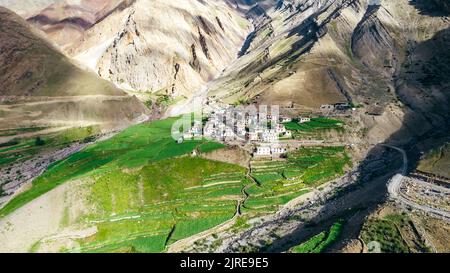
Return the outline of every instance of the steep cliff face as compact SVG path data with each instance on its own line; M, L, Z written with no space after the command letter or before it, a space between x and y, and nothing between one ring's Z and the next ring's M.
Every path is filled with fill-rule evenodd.
M73 65L69 59L48 43L22 19L8 10L0 7L0 97L1 101L0 110L0 127L5 129L35 126L76 126L88 124L97 124L109 128L119 125L128 124L150 113L137 99L127 95L110 83L100 79L93 74L85 71Z
M103 22L90 29L84 40L77 58L82 61L93 53L98 57L98 62L89 64L103 78L107 79L128 90L165 94L175 97L183 96L188 97L198 90L219 73L232 61L236 58L241 44L249 29L247 22L226 4L221 1L207 1L203 2L193 1L158 1L140 0L124 11L108 18ZM117 32L110 31L111 24L118 26ZM84 46L88 45L101 44L103 48ZM97 33L104 33L99 44Z
M384 74L392 76L399 62L399 50L404 46L404 42L398 33L399 25L388 11L380 5L372 5L367 8L366 12L354 31L352 36L351 45L353 55L357 58L368 68Z

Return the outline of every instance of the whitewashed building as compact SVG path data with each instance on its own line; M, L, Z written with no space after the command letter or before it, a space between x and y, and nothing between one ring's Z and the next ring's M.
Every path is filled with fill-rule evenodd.
M280 155L286 153L286 148L279 146L272 146L271 149L271 153L274 155Z
M300 116L298 124L299 123L301 124L306 123L311 121L311 119L307 117L301 117Z
M292 118L283 116L281 116L279 120L281 123L291 122L292 120Z
M256 150L255 155L258 156L270 156L271 154L271 147L269 146L260 146L256 148Z
M292 132L288 130L283 134L283 137L287 138L291 138L292 136Z
M276 128L276 132L279 134L283 134L287 131L284 125L282 124L277 124Z
M247 140L252 141L257 141L259 139L258 134L259 133L253 132L248 132L247 135Z
M265 142L274 142L278 140L279 134L275 131L277 130L267 130L262 133L262 141Z
M215 130L214 125L211 123L207 123L204 128L203 134L205 135L203 136L210 138L214 136Z

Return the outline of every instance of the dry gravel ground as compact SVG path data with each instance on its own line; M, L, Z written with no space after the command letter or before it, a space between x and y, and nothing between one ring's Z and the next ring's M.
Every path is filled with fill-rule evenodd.
M90 181L75 180L62 185L21 207L12 214L0 220L0 252L27 252L31 251L48 252L58 252L65 248L73 248L77 246L74 239L87 237L97 232L95 226L84 226L76 223L77 219L81 214L86 212L89 208L79 197L81 193L87 189L86 185Z

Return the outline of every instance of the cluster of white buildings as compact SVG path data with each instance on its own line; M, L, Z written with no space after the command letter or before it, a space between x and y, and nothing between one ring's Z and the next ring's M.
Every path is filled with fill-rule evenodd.
M190 129L185 132L181 141L196 138L200 138L204 137L209 139L213 139L224 142L250 142L255 144L254 156L271 156L271 157L284 155L287 152L285 147L277 141L281 138L292 138L292 132L286 129L283 123L292 122L292 118L284 116L273 116L269 114L261 114L237 113L233 111L231 115L226 110L215 110L205 124L203 121L194 121ZM306 123L312 120L307 117L298 117L298 123Z
M262 142L269 143L278 141L280 137L285 138L290 138L292 135L290 131L286 129L282 123L291 121L290 118L283 117L279 118L268 115L263 119L258 114L254 115L245 115L245 117L234 118L226 117L221 113L216 113L211 116L203 127L200 121L195 121L191 129L184 133L183 138L188 139L202 135L206 138L219 140L220 141L239 141Z

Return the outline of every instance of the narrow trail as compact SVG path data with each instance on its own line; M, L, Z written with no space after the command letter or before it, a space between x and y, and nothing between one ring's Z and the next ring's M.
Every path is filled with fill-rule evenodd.
M254 178L251 174L252 172L251 161L249 161L247 169L246 178L253 182L244 186L241 192L243 193L244 199L239 203L237 212L238 212L239 215L241 215L242 207L249 198L251 196L247 193L247 189L254 185L260 185Z

